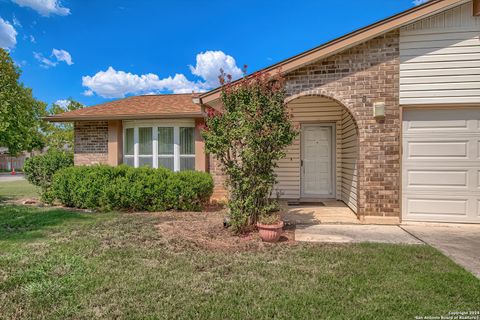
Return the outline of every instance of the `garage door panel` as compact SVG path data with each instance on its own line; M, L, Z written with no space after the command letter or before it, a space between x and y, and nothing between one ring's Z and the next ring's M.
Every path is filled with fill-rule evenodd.
M455 170L451 171L445 170L419 170L416 169L412 170L407 170L407 187L428 188L448 188L452 187L465 189L466 190L468 186L468 170Z
M480 194L480 177L479 162L469 162L468 165L460 166L452 164L452 166L440 166L426 162L412 166L404 166L402 179L403 183L402 189L404 193L413 192L422 192L426 190L435 190L435 192L444 192L444 191L457 193L458 192L473 194L473 195Z
M476 109L469 108L452 110L441 109L435 110L408 110L404 111L403 124L402 197L402 214L404 220L480 223L480 108Z
M436 131L443 132L447 130L468 131L468 121L464 119L456 120L447 120L449 119L433 121L426 119L422 120L408 123L408 127L405 128L405 131L426 131L424 130L432 131Z
M439 110L424 109L426 110L418 109L416 110L410 110L404 114L403 131L405 134L426 132L431 133L460 132L477 132L480 128L480 115L477 109L465 109L459 114L458 110L446 109L437 109ZM434 117L431 116L434 112Z
M474 196L452 195L426 194L417 194L404 197L402 204L406 214L404 214L404 220L411 221L447 222L460 223L464 222L471 223L478 223L480 216L479 212L480 208L480 199L478 199Z
M407 202L408 211L410 215L427 215L444 215L467 216L468 199L445 199L433 196L428 198L409 198Z
M411 141L407 143L407 154L409 159L420 158L468 158L468 141L451 141L439 140L437 141Z

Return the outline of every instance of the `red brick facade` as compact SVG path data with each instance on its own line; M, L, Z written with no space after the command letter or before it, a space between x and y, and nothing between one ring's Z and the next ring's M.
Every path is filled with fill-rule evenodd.
M108 121L78 121L74 123L74 161L75 165L86 165L104 163L108 162Z
M400 190L401 186L400 147L401 122L399 104L399 31L393 31L323 60L313 63L287 74L286 88L289 97L286 101L291 101L298 97L309 95L319 95L334 99L345 107L354 116L358 130L358 216L369 216L400 217ZM224 180L218 167L213 159L210 162L210 168L215 180L215 195L226 195L223 186ZM373 116L373 102L385 102L385 121L376 121Z
M400 147L401 122L399 104L399 33L395 31L378 37L329 58L310 64L287 75L287 91L291 100L297 97L307 95L322 95L334 99L348 109L357 123L359 137L358 146L358 216L381 216L400 217L400 190L401 186ZM376 121L373 116L373 102L384 102L386 116L384 121Z
M209 161L209 171L212 176L214 183L214 189L212 197L212 199L217 200L223 200L227 198L227 192L225 186L225 177L222 172L221 168L218 161L212 156L210 154Z

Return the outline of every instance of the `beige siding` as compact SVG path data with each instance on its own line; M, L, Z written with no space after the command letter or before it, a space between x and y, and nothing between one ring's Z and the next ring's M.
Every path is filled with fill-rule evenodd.
M293 121L299 128L301 124L308 123L335 123L335 130L336 150L335 154L336 168L335 172L336 176L336 198L345 201L352 209L356 210L356 169L353 168L356 162L356 151L352 151L352 147L356 142L356 133L353 121L350 116L340 104L326 98L315 96L307 96L296 99L289 104L289 109L291 112ZM278 178L278 182L275 191L281 198L288 199L299 199L301 195L300 167L301 151L300 136L286 150L286 157L278 162L278 167L276 171ZM351 131L353 127L353 135ZM346 174L345 178L342 177Z
M344 110L341 123L341 170L341 200L345 202L354 212L357 212L357 151L358 137L355 123L351 115L345 110Z
M471 1L441 13L401 28L400 33L400 104L466 103L476 103L480 101L480 17L473 17L472 1Z

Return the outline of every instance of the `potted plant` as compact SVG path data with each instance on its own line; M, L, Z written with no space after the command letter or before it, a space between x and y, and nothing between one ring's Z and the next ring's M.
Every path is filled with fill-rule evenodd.
M271 242L273 243L279 240L283 230L284 222L281 220L279 215L275 213L276 214L272 214L264 215L260 216L257 223L257 227L259 231L260 238L265 242Z

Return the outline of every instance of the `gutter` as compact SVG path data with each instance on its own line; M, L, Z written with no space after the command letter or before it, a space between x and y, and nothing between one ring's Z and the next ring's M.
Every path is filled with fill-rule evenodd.
M105 121L112 120L131 120L154 119L167 119L190 118L203 118L205 114L201 113L184 113L180 114L151 114L119 115L115 115L81 116L72 116L68 117L56 116L50 116L42 117L41 119L46 121L53 122L62 122L85 121L92 121L101 120Z

